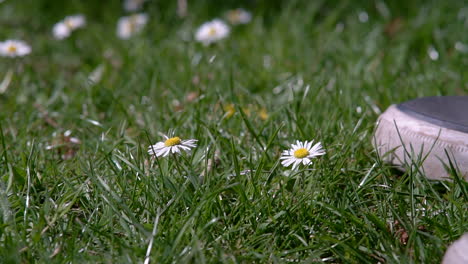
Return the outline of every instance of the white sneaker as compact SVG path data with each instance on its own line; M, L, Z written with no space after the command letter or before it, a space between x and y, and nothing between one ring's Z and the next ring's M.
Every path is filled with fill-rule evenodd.
M468 262L468 233L465 233L463 236L456 241L448 248L442 261L442 264L467 264Z
M442 96L438 97L425 97L391 106L379 117L375 134L374 144L383 160L403 169L408 165L421 165L420 170L427 178L440 180L449 178L449 171L451 167L457 169L461 177L468 181L468 96Z

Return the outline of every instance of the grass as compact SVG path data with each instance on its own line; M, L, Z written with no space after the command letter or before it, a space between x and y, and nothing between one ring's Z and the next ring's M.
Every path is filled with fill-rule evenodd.
M115 21L124 13L117 1L100 5L98 1L5 1L0 4L1 39L20 38L32 44L33 54L22 59L0 59L1 79L10 68L14 70L13 80L6 93L0 95L0 209L0 263L7 263L104 263L143 263L148 252L153 263L290 263L439 263L447 246L468 229L467 183L462 181L442 182L427 181L412 165L403 174L382 163L371 144L376 118L391 104L422 96L468 94L467 24L468 10L462 1L374 1L360 4L353 1L205 1L189 2L189 15L182 19L177 17L173 1L150 1L144 6L151 20L142 34L126 42L115 37ZM255 17L250 24L234 27L229 38L207 48L192 41L193 32L202 23L240 5L253 12ZM280 153L296 140L321 140L327 152L308 169L293 174L278 162ZM198 147L189 155L153 160L146 154L147 146L163 139L160 135L171 131L183 138L198 138ZM68 14L85 13L89 24L64 41L53 40L51 26ZM88 76L98 68L104 71L99 83L88 82ZM68 130L82 143L74 144L63 133ZM427 54L434 49L439 56L434 60ZM230 107L235 113L228 118L224 109Z

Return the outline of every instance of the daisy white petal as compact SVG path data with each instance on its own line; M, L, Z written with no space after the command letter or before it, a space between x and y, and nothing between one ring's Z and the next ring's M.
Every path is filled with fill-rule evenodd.
M159 142L156 144L152 145L148 147L148 152L152 152L154 151L152 150L157 151L161 149L164 148L164 143Z
M186 146L184 146L180 145L179 148L183 150L189 151L190 149L190 147Z
M163 142L159 142L154 145L154 146L159 149L164 148L164 143Z
M173 148L167 147L169 148L165 148L161 150L165 152L163 152L164 154L164 156L166 156L170 154L172 149Z
M300 163L301 162L295 161L294 161L293 165L292 170L296 170L296 169Z
M169 155L170 153L170 148L166 149L162 149L160 153L161 153L162 157L165 157Z
M71 32L71 30L62 22L58 22L60 23L55 24L53 28L53 34L55 38L60 40L66 38L70 36Z
M306 141L305 147L306 149L310 149L312 147L313 141L313 140L309 142Z
M315 156L324 155L325 153L325 151L324 151L320 142L316 143L310 150L310 153L314 155Z
M291 164L295 162L295 160L291 159L286 159L288 160L284 160L281 162L283 166L287 167L291 165Z
M191 147L193 147L191 148L196 147L196 142L198 141L194 140L186 140L182 142L183 147L184 146Z
M159 156L159 155L161 151L161 150L154 149L154 151L151 149L149 149L148 152L148 154L154 156L154 155Z
M77 15L68 16L62 21L72 30L73 30L84 27L86 24L86 20L84 16L79 14Z

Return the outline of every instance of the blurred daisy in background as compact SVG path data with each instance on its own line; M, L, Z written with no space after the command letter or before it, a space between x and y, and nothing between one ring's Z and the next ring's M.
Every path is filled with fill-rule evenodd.
M231 24L235 25L242 24L246 24L250 22L252 18L252 17L251 13L241 8L239 8L237 9L231 10L226 13L226 18Z
M148 147L148 153L153 156L160 157L166 157L171 153L175 154L181 152L182 150L188 152L193 148L197 146L196 144L197 140L193 139L183 140L179 137L173 137L169 138L168 136L164 135L165 140L157 143Z
M31 52L31 48L28 44L23 41L19 40L7 40L3 42L0 42L0 56L9 57L21 57L27 55Z
M132 12L137 11L141 9L145 1L146 0L125 0L124 3L124 7L125 11L130 12Z
M314 141L313 140L309 142L307 141L304 142L296 141L296 144L292 144L290 150L284 150L280 158L282 161L282 165L286 167L293 165L292 170L295 170L301 163L305 166L309 165L313 162L311 159L325 154L325 150L322 147L321 143L319 142L314 145L312 145Z
M118 22L117 25L117 36L122 39L127 39L134 35L135 34L141 32L148 20L148 16L146 14L142 13L140 14L136 14L129 16L121 17Z
M258 111L258 115L260 119L264 121L268 119L269 117L269 115L267 109L264 107L260 108Z
M230 28L229 27L226 23L219 19L215 19L213 20L205 23L200 26L195 35L196 42L197 41L203 43L204 45L208 45L212 43L216 42L228 36L230 32Z
M68 16L66 17L61 21L54 25L53 30L53 34L55 38L60 40L69 37L72 32L73 31L79 28L84 27L86 23L86 18L82 15L71 15L73 16Z
M223 109L225 113L224 116L225 118L229 118L233 116L235 114L236 110L234 104L230 103L231 104L227 104L223 106Z

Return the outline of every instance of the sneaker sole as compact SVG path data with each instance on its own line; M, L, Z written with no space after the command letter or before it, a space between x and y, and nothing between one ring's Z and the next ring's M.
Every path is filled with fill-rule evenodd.
M458 170L462 178L468 181L468 133L466 133L446 128L418 119L407 114L398 109L397 105L392 105L379 117L373 143L383 160L395 165L403 171L406 165L421 164L420 168L422 172L427 178L437 180L443 180L451 178L446 169L449 165L449 159L446 152L450 155L450 160Z

